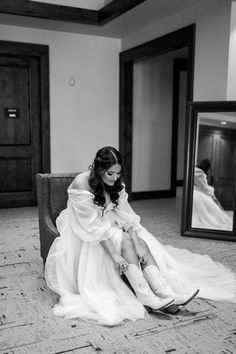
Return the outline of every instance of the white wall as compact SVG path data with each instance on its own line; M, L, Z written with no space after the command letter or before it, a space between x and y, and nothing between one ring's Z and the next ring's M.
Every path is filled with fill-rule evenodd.
M203 2L199 1L198 5L178 13L170 17L146 27L122 39L122 51L161 36L196 22L196 37L195 60L194 85L194 100L222 100L226 99L229 39L230 24L231 0L211 0Z
M133 126L133 145L132 192L170 189L171 152L172 112L172 78L173 72L170 68L173 61L164 55L139 62L134 65Z
M96 151L102 146L111 145L118 147L118 119L119 79L119 64L120 40L116 39L34 29L0 25L0 40L35 43L49 45L50 55L50 96L51 168L52 172L68 172L85 170L92 160ZM69 86L68 82L69 76L74 76L76 81L75 86Z
M231 14L230 35L229 53L228 70L227 93L227 99L230 100L236 100L236 3L232 1Z
M165 190L169 190L171 186L171 160L172 138L172 106L173 100L173 72L174 58L186 58L186 49L181 49L167 54L150 58L146 60L139 61L134 64L133 106L133 150L132 173L132 192L148 191ZM182 161L183 152L183 145L180 144L179 153L181 156L178 160L180 173L184 174ZM184 133L185 112L179 112L184 115L180 121L179 129L182 130L178 137L182 137ZM186 101L186 89L185 91L185 103Z

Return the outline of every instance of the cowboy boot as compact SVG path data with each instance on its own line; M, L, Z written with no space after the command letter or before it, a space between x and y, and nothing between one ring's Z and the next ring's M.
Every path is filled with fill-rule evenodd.
M128 268L125 272L125 276L126 276L136 295L138 300L145 306L149 307L153 310L161 310L170 305L173 301L173 299L169 298L162 299L157 296L153 293L144 277L142 272L137 265L133 264L129 264Z
M192 300L193 300L198 293L200 289L195 289L185 294L176 294L164 276L162 275L157 266L153 265L148 265L143 271L144 276L155 295L159 296L162 298L173 298L174 300L172 304L179 305L183 306L187 304Z

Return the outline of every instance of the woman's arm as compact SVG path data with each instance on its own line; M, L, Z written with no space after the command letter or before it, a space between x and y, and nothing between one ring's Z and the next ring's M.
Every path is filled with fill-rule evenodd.
M121 274L127 270L128 266L128 264L126 260L121 256L117 253L111 240L109 238L108 240L104 240L100 242L100 243L107 253L109 254L117 269L120 273Z
M125 186L119 194L118 205L118 206L114 208L114 213L116 213L118 217L117 220L119 227L123 229L126 232L132 227L137 230L140 226L140 218L134 211L130 205L128 201L128 195L125 190Z
M207 178L206 174L201 170L196 168L195 167L194 182L195 186L198 188L203 192L210 196L214 196L214 189L212 186L208 185Z

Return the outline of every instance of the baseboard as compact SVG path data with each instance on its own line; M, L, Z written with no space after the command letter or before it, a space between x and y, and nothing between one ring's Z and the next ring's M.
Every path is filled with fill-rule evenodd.
M134 192L131 194L132 198L132 200L151 199L166 198L176 197L176 194L174 190L161 190L159 191L152 191L138 192Z

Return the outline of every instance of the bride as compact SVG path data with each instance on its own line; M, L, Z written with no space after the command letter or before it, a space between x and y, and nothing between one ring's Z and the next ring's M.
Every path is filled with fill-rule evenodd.
M122 161L122 157L116 149L108 146L101 149L97 152L94 161L87 172L80 173L68 188L68 199L67 208L61 212L56 222L60 236L55 239L50 249L46 262L45 275L48 286L60 296L59 303L54 306L55 315L71 318L78 317L105 325L114 325L122 323L125 319L134 320L144 318L146 312L145 307L149 307L154 311L164 310L173 304L179 306L186 305L196 296L213 300L236 302L235 293L235 275L223 265L213 262L208 255L202 256L183 249L178 249L171 246L164 246L140 224L140 218L132 209L127 200L127 195L122 179L124 174ZM125 275L130 285L123 281L121 275Z
M233 224L233 220L226 213L221 205L215 195L214 187L210 186L207 181L207 176L208 172L211 167L211 163L209 159L204 159L195 167L194 174L194 181L193 200L192 223L192 227L201 228L206 228L232 231Z

